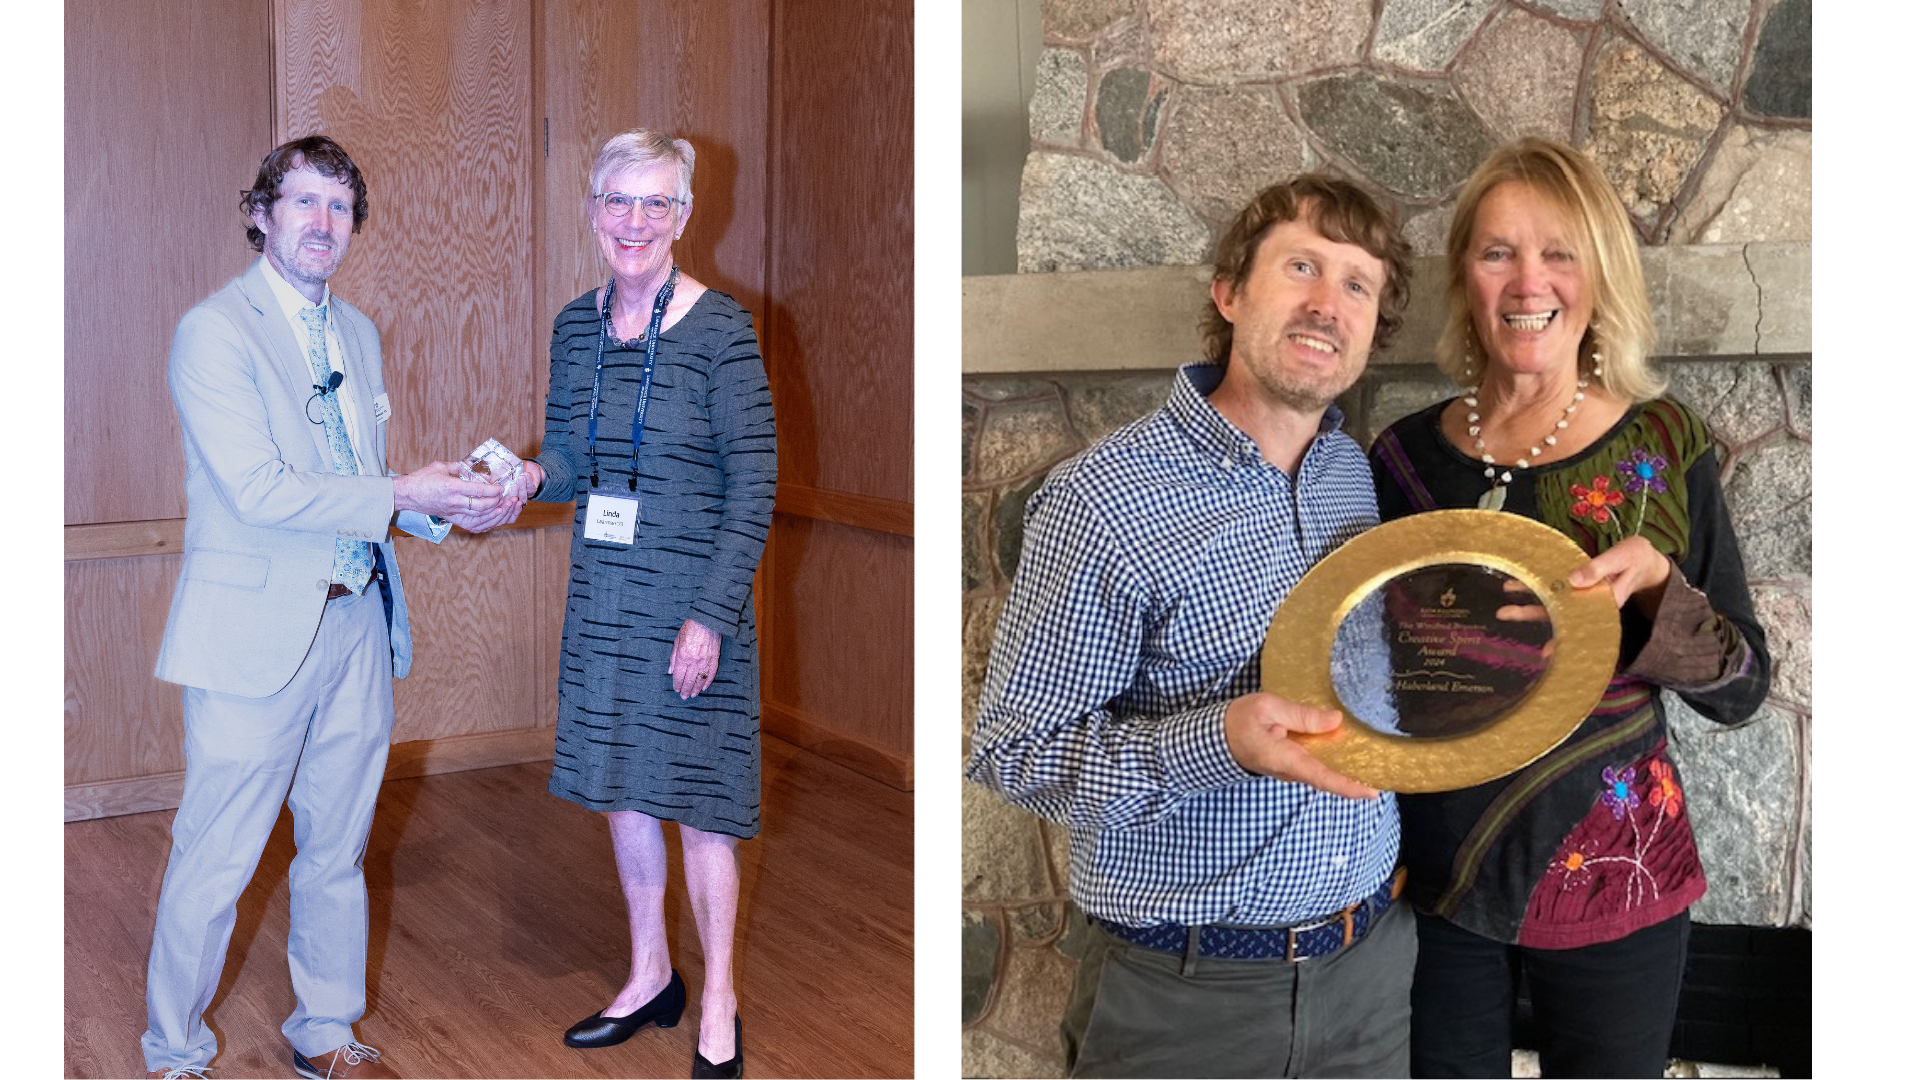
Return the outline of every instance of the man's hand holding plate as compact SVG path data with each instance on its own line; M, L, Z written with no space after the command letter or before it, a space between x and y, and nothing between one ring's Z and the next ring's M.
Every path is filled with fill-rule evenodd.
M1343 797L1365 799L1378 798L1379 790L1342 775L1312 755L1292 737L1296 734L1327 733L1338 727L1345 719L1339 711L1302 705L1262 691L1239 697L1229 704L1224 721L1228 747L1236 762L1249 771L1305 784Z

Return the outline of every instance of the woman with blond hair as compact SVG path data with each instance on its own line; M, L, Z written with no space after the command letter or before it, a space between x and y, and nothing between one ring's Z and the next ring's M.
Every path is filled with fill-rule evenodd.
M1477 507L1528 516L1567 534L1593 558L1570 577L1574 587L1607 587L1620 609L1621 646L1617 670L1600 703L1562 745L1514 775L1459 791L1402 797L1403 854L1418 920L1419 950L1412 996L1412 1067L1414 1076L1510 1076L1515 988L1523 977L1530 993L1542 1071L1547 1076L1660 1076L1664 1070L1686 955L1689 906L1707 890L1678 772L1668 750L1663 689L1712 721L1736 725L1752 717L1768 692L1770 663L1722 490L1712 437L1697 415L1661 394L1662 380L1647 365L1654 329L1631 224L1600 170L1578 150L1531 138L1497 150L1466 182L1447 242L1449 317L1436 361L1464 392L1389 427L1370 450L1383 521L1430 509Z

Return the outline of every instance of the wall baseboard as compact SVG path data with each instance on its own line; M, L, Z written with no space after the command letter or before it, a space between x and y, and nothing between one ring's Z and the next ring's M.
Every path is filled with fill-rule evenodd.
M549 726L396 743L391 746L384 779L393 780L552 759L554 730ZM183 791L184 770L127 779L68 785L65 790L65 820L69 822L178 808Z
M546 726L396 743L390 749L384 779L394 780L552 759L554 727ZM763 735L771 735L900 790L912 791L913 757L891 753L833 732L796 712L767 702L763 707ZM126 779L69 785L65 789L65 821L69 822L178 808L183 791L184 770Z
M762 699L762 733L775 736L826 759L901 791L913 792L914 756L883 749L848 736L814 720L800 710Z

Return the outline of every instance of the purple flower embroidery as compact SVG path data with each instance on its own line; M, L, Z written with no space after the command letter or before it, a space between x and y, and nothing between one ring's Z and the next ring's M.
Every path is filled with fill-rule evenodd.
M1635 448L1628 459L1617 463L1617 470L1624 479L1624 487L1629 494L1641 495L1649 491L1659 495L1668 491L1667 483L1660 474L1668 468L1668 463L1664 457L1649 454L1644 448Z
M1629 765L1617 770L1611 767L1603 768L1603 800L1611 809L1616 820L1623 819L1628 811L1638 806L1641 800L1631 786L1635 776L1635 770Z

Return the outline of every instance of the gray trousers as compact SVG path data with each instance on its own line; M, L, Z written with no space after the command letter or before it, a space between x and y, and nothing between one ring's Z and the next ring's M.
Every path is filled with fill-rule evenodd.
M296 1050L310 1058L348 1043L364 1009L369 904L361 864L387 756L393 720L392 663L385 616L377 585L364 594L329 601L310 651L292 682L271 697L247 698L189 687L183 689L187 769L182 802L172 826L173 842L161 891L147 977L148 1029L140 1041L148 1070L209 1064L218 1047L203 1015L219 983L236 917L236 902L253 875L284 801L293 813L297 854L290 869L289 970L298 1003L281 1030Z
M1415 955L1414 918L1401 900L1356 944L1331 956L1288 964L1283 960L1187 959L1127 944L1089 923L1071 1000L1061 1026L1071 1077L1404 1077L1408 1075L1409 992Z

